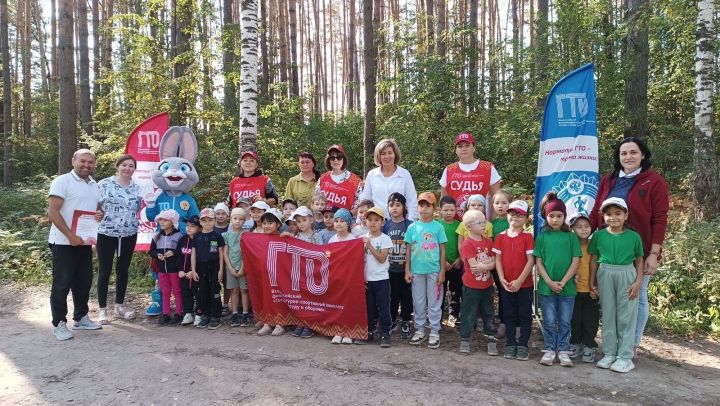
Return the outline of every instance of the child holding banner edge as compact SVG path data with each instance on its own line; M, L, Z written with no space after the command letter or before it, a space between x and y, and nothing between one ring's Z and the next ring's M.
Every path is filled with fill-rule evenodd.
M436 204L436 196L431 192L423 192L418 197L418 204L419 220L409 226L405 236L405 240L408 254L405 269L405 278L408 283L412 283L412 290L415 326L416 330L410 341L410 345L420 345L425 339L425 332L426 322L429 322L431 332L428 341L428 348L438 348L440 344L439 332L441 327L442 309L443 284L445 277L445 244L447 240L444 229L433 217Z

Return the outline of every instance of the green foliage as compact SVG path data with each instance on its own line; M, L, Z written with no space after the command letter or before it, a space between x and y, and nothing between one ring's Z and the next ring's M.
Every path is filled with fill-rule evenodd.
M664 245L663 254L664 258L659 270L651 280L649 295L651 306L651 318L655 325L668 329L675 333L683 335L708 331L715 335L720 335L720 253L717 248L720 244L720 221L705 223L698 223L679 212L672 210L670 224Z

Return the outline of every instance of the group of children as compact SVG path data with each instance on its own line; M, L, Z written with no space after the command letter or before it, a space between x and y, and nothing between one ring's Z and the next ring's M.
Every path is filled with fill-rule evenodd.
M337 336L331 339L332 344L361 344L379 341L381 347L391 347L391 336L397 332L413 346L427 342L428 348L439 348L444 300L448 299L448 323L459 329L459 353L470 354L470 339L476 324L487 340L487 354L498 355L496 340L505 336L504 358L529 360L528 345L531 333L534 292L533 267L537 268L544 348L540 364L573 366L572 358L582 357L583 362L594 363L601 306L603 319L602 350L604 356L596 366L624 373L633 369L633 340L637 310L637 295L642 279L642 245L639 235L626 227L627 205L621 198L610 198L601 205L607 227L592 234L588 215L579 212L568 219L564 203L552 192L543 198L540 212L545 224L536 238L526 230L530 209L524 200L514 200L505 190L494 193L490 211L484 196L472 195L467 200L462 222L457 219L456 200L444 195L438 204L432 191L418 194L418 221L407 220L406 196L393 192L388 199L388 213L368 201L359 201L355 219L350 210L331 208L321 192L313 197L311 209L288 199L282 202L282 212L261 201L240 200L232 212L223 204L202 210L199 217L185 219L186 236L178 232L178 214L171 209L156 216L160 230L153 239L150 254L154 261L163 298L161 324L194 324L200 328L217 329L222 311L221 300L230 305L231 326L248 326L251 318L248 287L239 243L244 231L290 236L319 245L361 238L364 242L368 340ZM287 326L259 324L258 335L283 335ZM307 326L298 325L292 330L292 335L308 339L315 333ZM175 316L170 315L170 294L175 297ZM220 282L227 294L221 299ZM411 316L415 330L411 333ZM485 216L493 212L491 221Z

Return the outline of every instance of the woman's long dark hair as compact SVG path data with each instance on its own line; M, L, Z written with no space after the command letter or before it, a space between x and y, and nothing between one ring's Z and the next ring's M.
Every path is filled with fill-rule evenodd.
M315 178L315 180L318 180L321 175L321 173L316 169L316 165L317 163L316 159L312 153L305 151L298 153L298 160L302 158L310 159L313 163L313 171Z
M641 162L640 166L643 172L652 167L651 156L651 152L644 141L640 138L632 136L633 137L627 137L620 141L616 146L614 150L613 160L614 170L614 176L617 176L623 168L621 164L619 155L621 146L627 143L631 142L636 144L639 148L644 157Z

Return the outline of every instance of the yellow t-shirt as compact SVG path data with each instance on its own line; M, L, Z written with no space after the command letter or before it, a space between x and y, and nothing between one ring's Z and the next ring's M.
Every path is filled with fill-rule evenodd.
M456 233L464 238L467 238L469 234L463 222L461 222L456 231ZM483 235L484 237L492 239L493 237L493 226L491 222L487 222L486 225L485 231Z
M581 242L580 246L582 253L582 257L580 258L580 262L576 272L576 291L583 293L589 293L590 291L589 281L590 273L590 266L591 256L588 251L589 244L582 244Z

